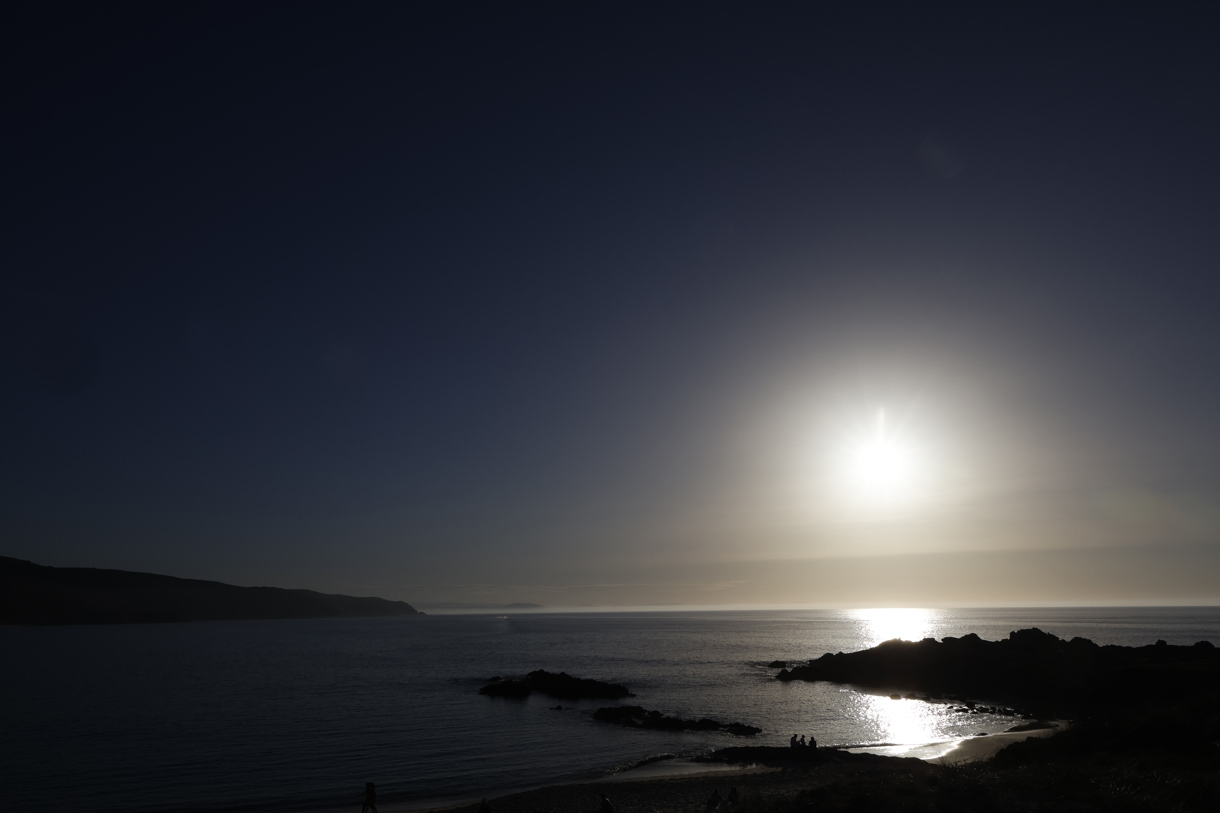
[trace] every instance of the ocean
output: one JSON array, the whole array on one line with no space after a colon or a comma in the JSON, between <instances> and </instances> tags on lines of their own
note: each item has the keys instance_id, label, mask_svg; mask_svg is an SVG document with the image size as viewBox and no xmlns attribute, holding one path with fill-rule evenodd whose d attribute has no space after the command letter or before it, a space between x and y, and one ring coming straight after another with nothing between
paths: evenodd
<instances>
[{"instance_id":1,"label":"ocean","mask_svg":"<svg viewBox=\"0 0 1220 813\"><path fill-rule=\"evenodd\" d=\"M940 705L890 700L886 691L866 692L834 684L775 681L771 660L802 661L830 652L859 650L896 637L913 640L974 632L987 639L1005 638L1011 630L1035 626L1064 638L1087 637L1100 644L1220 643L1220 608L1167 608L661 612L427 616L406 618L228 622L0 629L5 665L0 674L2 713L0 810L40 811L355 811L365 782L377 782L381 810L415 808L548 784L603 777L661 753L688 755L750 741L719 732L667 732L622 728L596 721L589 714L607 701L559 701L536 694L523 701L484 697L476 692L493 674L511 678L539 668L625 684L638 696L625 702L688 718L707 717L761 727L756 744L786 745L792 733L816 736L819 744L897 748L1003 731L1012 718L957 714Z\"/></svg>"}]
</instances>

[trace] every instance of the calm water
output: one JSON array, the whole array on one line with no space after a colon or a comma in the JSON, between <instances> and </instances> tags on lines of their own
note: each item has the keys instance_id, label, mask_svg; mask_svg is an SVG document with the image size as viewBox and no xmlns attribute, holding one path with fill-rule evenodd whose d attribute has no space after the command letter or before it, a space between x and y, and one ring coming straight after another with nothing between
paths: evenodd
<instances>
[{"instance_id":1,"label":"calm water","mask_svg":"<svg viewBox=\"0 0 1220 813\"><path fill-rule=\"evenodd\" d=\"M914 640L973 632L997 640L1013 629L1035 626L1058 635L1126 645L1220 641L1220 608L787 611L483 616L0 629L3 651L0 809L32 811L302 810L358 809L357 795L366 781L376 781L386 810L606 774L653 754L694 752L746 741L718 733L669 733L624 729L595 722L586 712L607 703L592 701L554 712L555 700L537 695L525 701L486 698L475 693L490 675L513 676L538 668L625 683L639 696L630 702L684 716L744 722L764 728L756 743L782 745L795 732L816 735L820 743L841 745L920 744L1005 729L1012 719L956 715L935 704L896 701L831 684L779 683L765 664L773 659L804 660L826 652L853 651L896 637Z\"/></svg>"}]
</instances>

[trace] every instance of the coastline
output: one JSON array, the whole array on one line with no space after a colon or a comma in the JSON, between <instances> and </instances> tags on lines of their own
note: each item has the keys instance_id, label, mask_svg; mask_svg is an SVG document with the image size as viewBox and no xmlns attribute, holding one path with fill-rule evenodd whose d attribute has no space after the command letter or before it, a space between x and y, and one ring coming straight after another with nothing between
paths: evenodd
<instances>
[{"instance_id":1,"label":"coastline","mask_svg":"<svg viewBox=\"0 0 1220 813\"><path fill-rule=\"evenodd\" d=\"M832 764L811 768L798 769L752 765L726 769L713 769L682 776L603 780L549 786L487 799L494 813L575 813L598 810L600 794L605 793L619 811L649 811L653 813L685 813L702 808L704 801L716 790L724 797L730 787L737 787L743 800L789 795L836 781L863 772L882 770L898 761L876 756L868 765L859 764L848 767ZM386 808L386 813L477 813L480 800L440 807L402 807ZM900 760L931 771L933 766L920 760Z\"/></svg>"},{"instance_id":2,"label":"coastline","mask_svg":"<svg viewBox=\"0 0 1220 813\"><path fill-rule=\"evenodd\" d=\"M911 746L874 746L826 751L862 757L858 760L835 760L807 765L711 762L680 758L654 760L608 777L536 787L487 797L494 813L524 813L528 811L561 811L596 810L599 794L606 793L620 810L646 810L662 813L693 810L716 789L723 796L732 785L753 796L789 795L863 773L928 770L938 766L985 762L1008 745L1031 738L1049 737L1066 729L1066 721L1056 721L1043 728ZM477 813L480 799L466 798L386 808L387 813Z\"/></svg>"},{"instance_id":3,"label":"coastline","mask_svg":"<svg viewBox=\"0 0 1220 813\"><path fill-rule=\"evenodd\" d=\"M1113 660L1156 630L1174 644L1136 646L1133 667L1098 674L1099 702L1075 715L1071 704L1031 703L1013 709L1078 720L1062 737L1028 737L983 763L1009 736L997 736L1025 718L957 714L925 702L885 700L906 688L771 682L768 657L815 629L833 650L859 632L841 619L817 615L588 619L528 616L529 648L502 622L451 617L438 624L339 621L219 623L179 627L160 625L9 630L5 643L28 668L10 675L6 685L14 696L52 698L54 706L17 706L5 764L27 781L8 785L2 807L50 813L54 806L90 809L270 810L348 813L361 781L376 779L384 811L448 807L551 785L605 780L623 786L659 768L622 774L654 754L692 755L752 740L723 737L656 734L588 724L583 715L594 703L561 714L545 699L513 704L476 695L493 662L522 674L540 664L538 653L562 640L564 660L552 666L598 677L645 680L648 708L724 710L768 731L813 730L825 744L964 765L958 776L998 773L997 784L1021 772L1054 774L1051 766L1071 764L1061 775L1083 787L1091 776L1130 773L1155 787L1163 776L1194 780L1193 762L1179 768L1173 754L1199 759L1215 754L1208 715L1220 666L1205 643L1182 647L1179 641L1218 636L1219 611L1169 618L1133 613L1035 618L1106 640L1097 659ZM349 678L370 676L375 691L345 693L352 715L337 720L335 697L324 690L334 667ZM725 644L724 657L701 665L699 684L680 679L708 635ZM994 632L1006 614L948 614L939 624ZM642 632L669 629L674 643L660 652ZM136 723L159 743L151 750L116 721ZM225 671L210 653L222 644L242 670ZM127 665L153 648L175 657L146 659L134 675ZM284 688L301 687L300 705L283 706ZM247 710L260 710L259 737L250 737ZM188 685L171 679L185 669L198 678ZM151 687L163 691L154 707L145 703ZM754 739L776 746L787 743L766 733ZM35 791L53 785L63 803ZM603 667L607 649L626 653ZM199 714L204 702L219 707L220 714ZM423 647L429 659L408 657Z\"/></svg>"},{"instance_id":4,"label":"coastline","mask_svg":"<svg viewBox=\"0 0 1220 813\"><path fill-rule=\"evenodd\" d=\"M1049 737L1066 729L1070 722L1060 720L1046 723L1046 727L1019 731L1011 731L914 746L869 746L845 749L853 753L869 753L884 756L915 758L939 764L954 764L978 762L988 760L1008 745L1032 737Z\"/></svg>"}]
</instances>

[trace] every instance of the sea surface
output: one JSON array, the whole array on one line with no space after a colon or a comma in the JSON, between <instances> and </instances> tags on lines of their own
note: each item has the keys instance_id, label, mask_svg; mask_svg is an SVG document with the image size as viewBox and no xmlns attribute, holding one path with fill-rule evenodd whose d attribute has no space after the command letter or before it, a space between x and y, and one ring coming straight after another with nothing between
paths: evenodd
<instances>
[{"instance_id":1,"label":"sea surface","mask_svg":"<svg viewBox=\"0 0 1220 813\"><path fill-rule=\"evenodd\" d=\"M820 745L909 746L999 732L1015 723L1011 718L958 714L938 704L890 700L887 692L868 692L830 683L776 682L770 660L804 661L831 652L859 650L893 638L916 640L974 633L994 641L1019 628L1037 627L1065 638L1083 636L1101 644L1220 643L1220 608L1182 608L659 612L433 616L409 618L231 622L0 629L4 663L0 678L0 810L28 811L355 811L365 782L377 782L381 810L397 810L612 774L658 753L691 754L749 741L718 732L674 733L622 728L594 721L589 713L607 701L563 702L535 694L525 701L483 697L476 692L493 674L511 678L539 668L625 684L638 696L625 702L688 718L708 717L762 727L757 744L785 745L793 733L816 736Z\"/></svg>"}]
</instances>

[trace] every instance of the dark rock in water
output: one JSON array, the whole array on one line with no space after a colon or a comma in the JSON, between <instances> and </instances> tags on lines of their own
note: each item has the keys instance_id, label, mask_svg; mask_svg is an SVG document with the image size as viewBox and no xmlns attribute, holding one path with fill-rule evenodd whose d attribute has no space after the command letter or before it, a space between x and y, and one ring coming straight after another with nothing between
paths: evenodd
<instances>
[{"instance_id":1,"label":"dark rock in water","mask_svg":"<svg viewBox=\"0 0 1220 813\"><path fill-rule=\"evenodd\" d=\"M511 697L524 697L535 691L560 699L617 699L634 696L625 686L588 679L577 678L564 673L549 673L542 669L530 673L522 680L502 680L498 677L492 678L493 682L481 688L478 693L490 696Z\"/></svg>"},{"instance_id":2,"label":"dark rock in water","mask_svg":"<svg viewBox=\"0 0 1220 813\"><path fill-rule=\"evenodd\" d=\"M576 678L565 673L550 673L543 670L537 670L526 675L525 682L531 689L559 699L617 699L634 696L625 686L589 679Z\"/></svg>"},{"instance_id":3,"label":"dark rock in water","mask_svg":"<svg viewBox=\"0 0 1220 813\"><path fill-rule=\"evenodd\" d=\"M776 660L769 663L768 666L770 668L787 668L787 662L779 660Z\"/></svg>"},{"instance_id":4,"label":"dark rock in water","mask_svg":"<svg viewBox=\"0 0 1220 813\"><path fill-rule=\"evenodd\" d=\"M890 695L890 699L895 700L901 700L903 695L895 693Z\"/></svg>"},{"instance_id":5,"label":"dark rock in water","mask_svg":"<svg viewBox=\"0 0 1220 813\"><path fill-rule=\"evenodd\" d=\"M494 682L499 681L503 678L497 675L489 678L489 682Z\"/></svg>"},{"instance_id":6,"label":"dark rock in water","mask_svg":"<svg viewBox=\"0 0 1220 813\"><path fill-rule=\"evenodd\" d=\"M1129 698L1146 692L1150 685L1170 694L1220 690L1220 651L1202 642L1193 646L1172 646L1162 642L1144 647L1099 646L1082 637L1067 641L1037 629L1014 630L1005 641L985 641L976 634L917 642L891 640L865 651L823 656L806 665L780 671L777 680L826 681L876 687L897 687L939 694L951 700L965 696L986 697L1041 710L1037 714L1065 715L1114 703L1129 704ZM992 713L1007 713L993 706L983 708ZM966 707L978 711L975 702L965 702Z\"/></svg>"},{"instance_id":7,"label":"dark rock in water","mask_svg":"<svg viewBox=\"0 0 1220 813\"><path fill-rule=\"evenodd\" d=\"M502 680L484 686L479 690L479 694L495 697L523 698L531 694L531 689L524 681L508 680Z\"/></svg>"},{"instance_id":8,"label":"dark rock in water","mask_svg":"<svg viewBox=\"0 0 1220 813\"><path fill-rule=\"evenodd\" d=\"M561 705L557 705L550 710L557 710L561 711L565 708Z\"/></svg>"},{"instance_id":9,"label":"dark rock in water","mask_svg":"<svg viewBox=\"0 0 1220 813\"><path fill-rule=\"evenodd\" d=\"M659 711L647 710L640 706L617 706L598 709L593 716L600 721L631 727L672 731L702 730L707 731L723 730L738 736L749 736L759 733L761 729L739 723L722 724L718 721L708 718L692 720L664 715Z\"/></svg>"}]
</instances>

